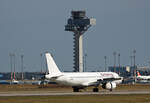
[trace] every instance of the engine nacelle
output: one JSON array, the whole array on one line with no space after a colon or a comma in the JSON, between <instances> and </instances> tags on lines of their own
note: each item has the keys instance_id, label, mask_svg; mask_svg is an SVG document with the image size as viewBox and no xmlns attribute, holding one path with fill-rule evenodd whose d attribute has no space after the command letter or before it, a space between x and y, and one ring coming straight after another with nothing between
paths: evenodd
<instances>
[{"instance_id":1,"label":"engine nacelle","mask_svg":"<svg viewBox=\"0 0 150 103\"><path fill-rule=\"evenodd\" d=\"M108 83L104 83L102 86L103 89L106 89L111 90L116 88L116 83L114 82L107 82Z\"/></svg>"}]
</instances>

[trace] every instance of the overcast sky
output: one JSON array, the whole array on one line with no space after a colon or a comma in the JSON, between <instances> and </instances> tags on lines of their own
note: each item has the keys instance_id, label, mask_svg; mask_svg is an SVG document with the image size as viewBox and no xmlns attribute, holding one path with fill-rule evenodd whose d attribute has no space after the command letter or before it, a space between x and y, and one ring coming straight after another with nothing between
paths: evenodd
<instances>
[{"instance_id":1,"label":"overcast sky","mask_svg":"<svg viewBox=\"0 0 150 103\"><path fill-rule=\"evenodd\" d=\"M149 65L148 63L150 60L150 0L0 0L0 72L5 72L10 71L10 60L9 53L16 53L16 71L20 72L20 63L21 59L20 55L23 54L24 56L24 61L25 71L40 71L41 67L40 60L40 53L47 51L53 53L54 58L57 64L62 71L69 71L73 70L73 33L71 32L64 31L64 26L67 22L67 20L71 15L71 10L86 10L86 14L88 17L92 17L96 18L96 25L91 27L84 35L84 52L87 53L87 66L89 71L96 70L104 70L104 56L107 56L107 62L108 66L113 65L113 52L115 51L121 55L121 65L130 65L130 56L132 55L132 51L136 48L136 63L139 65ZM44 62L44 56L43 59Z\"/></svg>"}]
</instances>

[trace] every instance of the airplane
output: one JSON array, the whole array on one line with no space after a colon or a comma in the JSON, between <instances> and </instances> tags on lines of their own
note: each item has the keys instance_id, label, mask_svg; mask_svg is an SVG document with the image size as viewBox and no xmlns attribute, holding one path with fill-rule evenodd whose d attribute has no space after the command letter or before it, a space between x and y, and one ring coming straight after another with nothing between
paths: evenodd
<instances>
[{"instance_id":1,"label":"airplane","mask_svg":"<svg viewBox=\"0 0 150 103\"><path fill-rule=\"evenodd\" d=\"M137 73L137 77L136 78L138 82L150 82L150 76L141 76L140 72L138 70Z\"/></svg>"},{"instance_id":2,"label":"airplane","mask_svg":"<svg viewBox=\"0 0 150 103\"><path fill-rule=\"evenodd\" d=\"M97 92L99 91L98 86L101 85L102 87L103 88L111 91L116 88L116 85L122 82L123 78L118 75L117 73L113 72L61 72L58 68L51 54L49 53L45 53L47 63L48 71L49 73L44 76L44 78L56 83L59 84L70 86L72 86L73 90L73 92L79 92L80 89L83 89L90 86L94 86L93 91L93 92Z\"/></svg>"},{"instance_id":3,"label":"airplane","mask_svg":"<svg viewBox=\"0 0 150 103\"><path fill-rule=\"evenodd\" d=\"M19 84L19 81L18 81L14 79L12 80L12 84Z\"/></svg>"},{"instance_id":4,"label":"airplane","mask_svg":"<svg viewBox=\"0 0 150 103\"><path fill-rule=\"evenodd\" d=\"M7 85L11 83L5 80L0 80L0 84L6 84Z\"/></svg>"}]
</instances>

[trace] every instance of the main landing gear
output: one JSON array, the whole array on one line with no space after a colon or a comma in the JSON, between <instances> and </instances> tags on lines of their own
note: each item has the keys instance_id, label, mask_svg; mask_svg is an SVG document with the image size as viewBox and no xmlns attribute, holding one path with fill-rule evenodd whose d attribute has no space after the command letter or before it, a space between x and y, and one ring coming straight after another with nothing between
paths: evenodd
<instances>
[{"instance_id":1,"label":"main landing gear","mask_svg":"<svg viewBox=\"0 0 150 103\"><path fill-rule=\"evenodd\" d=\"M73 92L79 92L79 89L83 89L85 88L75 87L71 87L73 88ZM98 87L94 87L96 88L93 88L93 92L99 92L99 88Z\"/></svg>"},{"instance_id":2,"label":"main landing gear","mask_svg":"<svg viewBox=\"0 0 150 103\"><path fill-rule=\"evenodd\" d=\"M79 88L75 87L73 87L73 92L79 92Z\"/></svg>"},{"instance_id":3,"label":"main landing gear","mask_svg":"<svg viewBox=\"0 0 150 103\"><path fill-rule=\"evenodd\" d=\"M94 89L93 87L93 92L99 92L99 90L96 86Z\"/></svg>"}]
</instances>

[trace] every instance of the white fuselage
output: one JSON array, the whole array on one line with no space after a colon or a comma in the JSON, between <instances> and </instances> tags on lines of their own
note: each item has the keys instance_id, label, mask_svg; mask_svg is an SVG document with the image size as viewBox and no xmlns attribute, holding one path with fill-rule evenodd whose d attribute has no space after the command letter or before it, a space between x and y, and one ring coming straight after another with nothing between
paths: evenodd
<instances>
[{"instance_id":1,"label":"white fuselage","mask_svg":"<svg viewBox=\"0 0 150 103\"><path fill-rule=\"evenodd\" d=\"M101 80L109 78L119 78L121 77L117 74L113 72L85 72L79 73L75 72L69 73L63 73L62 71L62 75L56 78L51 78L50 74L46 76L46 78L51 80L52 81L56 82L56 83L65 85L74 86L86 86L99 85L97 81L97 80ZM117 84L121 82L123 80L119 81L121 80L117 80L113 81Z\"/></svg>"},{"instance_id":2,"label":"white fuselage","mask_svg":"<svg viewBox=\"0 0 150 103\"><path fill-rule=\"evenodd\" d=\"M140 72L138 71L137 70L137 74L136 78L137 82L145 83L150 82L150 76L141 76Z\"/></svg>"},{"instance_id":3,"label":"white fuselage","mask_svg":"<svg viewBox=\"0 0 150 103\"><path fill-rule=\"evenodd\" d=\"M150 76L137 76L136 78L140 80L150 80Z\"/></svg>"}]
</instances>

